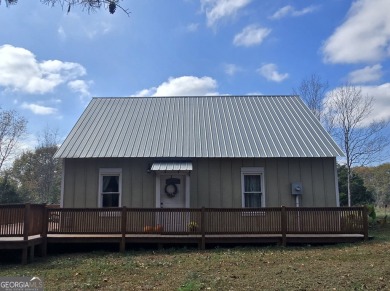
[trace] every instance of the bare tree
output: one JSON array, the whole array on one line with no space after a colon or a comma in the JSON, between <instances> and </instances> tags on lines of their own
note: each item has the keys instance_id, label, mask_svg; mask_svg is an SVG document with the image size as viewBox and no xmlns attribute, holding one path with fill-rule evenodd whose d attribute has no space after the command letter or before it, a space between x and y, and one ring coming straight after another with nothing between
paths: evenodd
<instances>
[{"instance_id":1,"label":"bare tree","mask_svg":"<svg viewBox=\"0 0 390 291\"><path fill-rule=\"evenodd\" d=\"M62 171L61 163L59 159L54 159L54 155L58 148L59 140L58 133L58 129L52 129L47 126L38 137L38 146L35 151L37 171L39 174L38 184L39 186L41 198L45 203L59 203L60 190Z\"/></svg>"},{"instance_id":2,"label":"bare tree","mask_svg":"<svg viewBox=\"0 0 390 291\"><path fill-rule=\"evenodd\" d=\"M42 3L53 6L58 5L62 6L63 9L67 9L68 13L70 12L71 8L77 6L81 7L89 12L93 12L102 8L107 9L113 15L118 7L120 9L128 15L131 13L126 9L120 5L121 0L40 0ZM5 0L6 6L17 4L19 0ZM0 0L0 5L2 1Z\"/></svg>"},{"instance_id":3,"label":"bare tree","mask_svg":"<svg viewBox=\"0 0 390 291\"><path fill-rule=\"evenodd\" d=\"M26 128L27 122L25 118L19 116L15 111L11 110L3 110L2 111L0 107L0 171L6 161L14 152L16 146L21 136L26 133Z\"/></svg>"},{"instance_id":4,"label":"bare tree","mask_svg":"<svg viewBox=\"0 0 390 291\"><path fill-rule=\"evenodd\" d=\"M58 147L58 146L60 142L58 134L58 129L54 129L48 126L46 126L41 132L37 134L38 148L47 147Z\"/></svg>"},{"instance_id":5,"label":"bare tree","mask_svg":"<svg viewBox=\"0 0 390 291\"><path fill-rule=\"evenodd\" d=\"M363 166L376 161L380 158L382 152L389 144L389 140L387 136L383 134L383 130L388 126L388 121L368 121L373 109L373 97L364 96L360 88L347 84L332 91L331 91L327 99L327 103L325 113L333 129L333 135L346 154L346 158L348 193L348 206L351 206L351 188L352 166L356 165Z\"/></svg>"},{"instance_id":6,"label":"bare tree","mask_svg":"<svg viewBox=\"0 0 390 291\"><path fill-rule=\"evenodd\" d=\"M301 83L297 89L293 89L293 93L300 96L302 98L309 108L320 121L323 122L323 103L325 96L326 91L328 87L328 82L323 81L320 76L316 74L312 74L311 76L306 79L303 79Z\"/></svg>"}]
</instances>

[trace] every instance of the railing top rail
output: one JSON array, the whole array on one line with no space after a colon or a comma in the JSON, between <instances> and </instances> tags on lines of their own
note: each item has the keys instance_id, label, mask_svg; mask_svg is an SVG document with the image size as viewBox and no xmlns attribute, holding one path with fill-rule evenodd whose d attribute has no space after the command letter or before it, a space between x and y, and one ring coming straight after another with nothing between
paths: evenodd
<instances>
[{"instance_id":1,"label":"railing top rail","mask_svg":"<svg viewBox=\"0 0 390 291\"><path fill-rule=\"evenodd\" d=\"M25 204L0 204L0 208L24 208L25 206Z\"/></svg>"},{"instance_id":2,"label":"railing top rail","mask_svg":"<svg viewBox=\"0 0 390 291\"><path fill-rule=\"evenodd\" d=\"M202 209L206 211L239 211L247 212L258 211L280 211L283 207L275 207L253 208L139 208L125 207L129 211L151 212L170 211L201 211ZM356 207L284 207L286 210L299 211L350 211L363 210L365 206L358 206ZM116 212L121 211L124 207L97 208L53 208L47 207L49 211L73 211L77 212L82 211L92 211L107 212L112 211Z\"/></svg>"},{"instance_id":3,"label":"railing top rail","mask_svg":"<svg viewBox=\"0 0 390 291\"><path fill-rule=\"evenodd\" d=\"M362 206L355 206L353 207L285 207L286 210L294 210L311 211L309 210L318 211L351 211L362 210L366 207Z\"/></svg>"},{"instance_id":4,"label":"railing top rail","mask_svg":"<svg viewBox=\"0 0 390 291\"><path fill-rule=\"evenodd\" d=\"M29 205L35 207L42 206L40 207L45 206L47 205L43 203L44 204L34 203L14 203L12 204L0 204L0 208L25 208L26 205Z\"/></svg>"}]
</instances>

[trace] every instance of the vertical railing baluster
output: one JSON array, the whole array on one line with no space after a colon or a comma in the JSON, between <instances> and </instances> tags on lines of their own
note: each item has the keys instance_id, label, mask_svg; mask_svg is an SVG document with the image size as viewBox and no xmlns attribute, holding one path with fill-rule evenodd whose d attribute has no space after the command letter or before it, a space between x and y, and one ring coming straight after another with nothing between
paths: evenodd
<instances>
[{"instance_id":1,"label":"vertical railing baluster","mask_svg":"<svg viewBox=\"0 0 390 291\"><path fill-rule=\"evenodd\" d=\"M283 206L281 208L281 223L282 241L282 246L286 246L286 242L287 224L287 217L286 208L287 207Z\"/></svg>"}]
</instances>

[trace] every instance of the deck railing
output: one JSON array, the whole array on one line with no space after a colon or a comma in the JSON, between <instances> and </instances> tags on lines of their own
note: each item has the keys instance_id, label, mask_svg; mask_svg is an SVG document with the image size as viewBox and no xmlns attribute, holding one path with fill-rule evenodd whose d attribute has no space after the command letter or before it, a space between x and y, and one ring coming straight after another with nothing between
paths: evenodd
<instances>
[{"instance_id":1,"label":"deck railing","mask_svg":"<svg viewBox=\"0 0 390 291\"><path fill-rule=\"evenodd\" d=\"M42 233L44 224L45 204L9 204L7 205L0 205L0 236L7 237L24 237L25 240L27 240L28 236L38 235Z\"/></svg>"},{"instance_id":2,"label":"deck railing","mask_svg":"<svg viewBox=\"0 0 390 291\"><path fill-rule=\"evenodd\" d=\"M238 209L208 208L163 209L147 208L124 208L69 209L71 208L47 209L49 219L48 226L48 233L57 234L75 233L96 234L118 234L124 232L128 234L144 234L151 233L174 234L277 234L283 233L292 234L365 234L367 226L364 207L336 208L294 208L290 207Z\"/></svg>"},{"instance_id":3,"label":"deck railing","mask_svg":"<svg viewBox=\"0 0 390 291\"><path fill-rule=\"evenodd\" d=\"M48 234L121 234L123 237L128 234L198 235L229 235L252 234L280 234L284 237L289 234L361 234L368 238L368 225L366 208L362 207L339 208L296 208L290 207L268 208L228 208L187 208L183 209L129 208L57 208L47 207L43 205L27 204L25 205L0 205L0 236L17 236L26 237L40 234L44 237Z\"/></svg>"},{"instance_id":4,"label":"deck railing","mask_svg":"<svg viewBox=\"0 0 390 291\"><path fill-rule=\"evenodd\" d=\"M286 234L339 234L350 234L359 233L364 234L365 229L364 208L360 207L349 207L347 208L286 208L286 216L287 220L286 225Z\"/></svg>"}]
</instances>

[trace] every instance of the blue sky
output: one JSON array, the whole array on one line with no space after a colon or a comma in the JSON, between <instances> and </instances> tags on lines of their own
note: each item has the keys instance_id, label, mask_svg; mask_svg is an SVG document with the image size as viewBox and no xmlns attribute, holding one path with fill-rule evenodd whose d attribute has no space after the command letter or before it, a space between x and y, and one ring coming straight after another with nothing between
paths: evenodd
<instances>
[{"instance_id":1,"label":"blue sky","mask_svg":"<svg viewBox=\"0 0 390 291\"><path fill-rule=\"evenodd\" d=\"M13 109L27 118L30 138L25 141L27 147L33 144L35 135L47 127L58 130L61 139L65 138L92 97L124 96L251 94L283 95L292 93L302 80L314 73L329 83L329 91L347 82L362 88L363 93L374 97L373 117L390 118L390 16L390 0L361 0L355 1L329 0L325 1L233 0L171 0L167 1L149 0L136 1L124 0L121 4L131 12L129 17L118 9L114 16L103 10L90 14L74 7L68 15L60 6L52 7L46 6L37 1L20 1L17 5L7 8L3 2L0 7L0 104L3 109Z\"/></svg>"}]
</instances>

